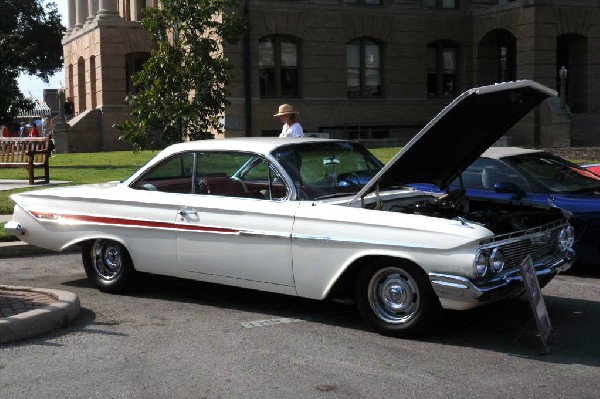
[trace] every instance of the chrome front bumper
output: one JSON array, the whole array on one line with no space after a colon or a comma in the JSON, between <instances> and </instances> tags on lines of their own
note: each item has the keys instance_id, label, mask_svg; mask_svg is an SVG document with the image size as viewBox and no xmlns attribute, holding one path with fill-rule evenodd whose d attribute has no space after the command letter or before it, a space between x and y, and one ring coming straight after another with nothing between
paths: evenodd
<instances>
[{"instance_id":1,"label":"chrome front bumper","mask_svg":"<svg viewBox=\"0 0 600 399\"><path fill-rule=\"evenodd\" d=\"M476 284L470 280L464 277L447 274L429 273L429 277L434 290L438 297L446 299L478 303L491 302L497 300L519 296L525 289L520 269L516 269L512 269L492 279ZM552 279L556 274L566 271L571 267L574 260L574 255L570 253L566 253L563 257L557 256L551 258L547 258L540 262L533 265L541 285L544 285Z\"/></svg>"},{"instance_id":2,"label":"chrome front bumper","mask_svg":"<svg viewBox=\"0 0 600 399\"><path fill-rule=\"evenodd\" d=\"M24 235L25 233L25 227L21 224L15 221L8 221L4 226L4 230L9 234L16 235L14 236Z\"/></svg>"}]
</instances>

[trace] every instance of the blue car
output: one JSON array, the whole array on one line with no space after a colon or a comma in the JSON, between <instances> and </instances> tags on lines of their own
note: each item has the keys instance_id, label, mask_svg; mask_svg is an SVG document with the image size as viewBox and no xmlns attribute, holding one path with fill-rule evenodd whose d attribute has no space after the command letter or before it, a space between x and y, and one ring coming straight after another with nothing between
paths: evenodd
<instances>
[{"instance_id":1,"label":"blue car","mask_svg":"<svg viewBox=\"0 0 600 399\"><path fill-rule=\"evenodd\" d=\"M575 248L578 263L590 265L600 264L600 177L585 168L543 151L511 147L491 147L476 160L458 177L451 182L450 189L454 190L464 186L467 197L476 198L502 199L507 201L532 205L555 206L572 214L569 220L575 231ZM429 191L440 191L429 184L415 184L417 188Z\"/></svg>"}]
</instances>

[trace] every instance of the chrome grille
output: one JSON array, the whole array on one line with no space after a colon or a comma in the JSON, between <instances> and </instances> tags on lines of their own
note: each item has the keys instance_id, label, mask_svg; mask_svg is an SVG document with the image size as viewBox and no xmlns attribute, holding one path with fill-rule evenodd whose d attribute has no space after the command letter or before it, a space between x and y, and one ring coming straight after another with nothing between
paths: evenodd
<instances>
[{"instance_id":1,"label":"chrome grille","mask_svg":"<svg viewBox=\"0 0 600 399\"><path fill-rule=\"evenodd\" d=\"M481 247L484 248L492 248L499 247L505 259L505 269L518 267L520 263L527 255L531 254L534 263L549 255L553 254L557 251L558 238L559 232L568 225L562 221L558 221L535 228L508 234L496 236Z\"/></svg>"}]
</instances>

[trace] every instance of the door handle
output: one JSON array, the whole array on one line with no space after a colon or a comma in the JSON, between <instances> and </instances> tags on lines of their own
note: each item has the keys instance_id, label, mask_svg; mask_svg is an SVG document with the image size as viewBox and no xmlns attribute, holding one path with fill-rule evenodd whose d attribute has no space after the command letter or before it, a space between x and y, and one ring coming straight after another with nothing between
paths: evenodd
<instances>
[{"instance_id":1,"label":"door handle","mask_svg":"<svg viewBox=\"0 0 600 399\"><path fill-rule=\"evenodd\" d=\"M179 210L178 213L181 217L184 217L188 215L193 215L198 216L198 212L196 211Z\"/></svg>"}]
</instances>

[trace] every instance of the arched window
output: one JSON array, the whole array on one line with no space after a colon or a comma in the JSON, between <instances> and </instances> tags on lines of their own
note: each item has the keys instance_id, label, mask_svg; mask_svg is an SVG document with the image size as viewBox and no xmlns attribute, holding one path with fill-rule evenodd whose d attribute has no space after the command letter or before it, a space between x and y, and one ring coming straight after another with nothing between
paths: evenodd
<instances>
[{"instance_id":1,"label":"arched window","mask_svg":"<svg viewBox=\"0 0 600 399\"><path fill-rule=\"evenodd\" d=\"M67 84L68 93L67 94L67 99L72 100L75 94L74 87L74 68L73 64L69 64L68 66L67 79L68 83Z\"/></svg>"},{"instance_id":2,"label":"arched window","mask_svg":"<svg viewBox=\"0 0 600 399\"><path fill-rule=\"evenodd\" d=\"M584 113L588 111L588 99L590 88L589 83L590 75L588 70L589 58L594 58L589 51L588 37L582 35L571 33L566 33L558 36L556 40L556 63L555 67L556 79L556 88L560 93L561 87L561 80L559 74L560 69L564 66L568 72L567 78L565 81L565 90L564 97L572 112L577 113Z\"/></svg>"},{"instance_id":3,"label":"arched window","mask_svg":"<svg viewBox=\"0 0 600 399\"><path fill-rule=\"evenodd\" d=\"M382 96L382 68L381 45L370 39L361 38L347 43L347 94L348 98L370 98Z\"/></svg>"},{"instance_id":4,"label":"arched window","mask_svg":"<svg viewBox=\"0 0 600 399\"><path fill-rule=\"evenodd\" d=\"M97 106L96 80L96 61L95 56L91 56L90 59L89 63L90 67L89 66L90 72L90 87L91 105L91 109L95 109Z\"/></svg>"},{"instance_id":5,"label":"arched window","mask_svg":"<svg viewBox=\"0 0 600 399\"><path fill-rule=\"evenodd\" d=\"M278 97L295 96L299 95L299 46L298 41L290 37L276 35L278 36L269 36L259 40L259 75L260 97Z\"/></svg>"},{"instance_id":6,"label":"arched window","mask_svg":"<svg viewBox=\"0 0 600 399\"><path fill-rule=\"evenodd\" d=\"M458 46L452 42L444 41L438 41L428 45L428 67L427 92L429 98L450 98L455 96L458 92L457 72L458 56Z\"/></svg>"},{"instance_id":7,"label":"arched window","mask_svg":"<svg viewBox=\"0 0 600 399\"><path fill-rule=\"evenodd\" d=\"M77 64L77 99L78 97L77 107L76 111L78 114L84 112L86 109L86 93L85 70L85 61L83 57L79 57Z\"/></svg>"},{"instance_id":8,"label":"arched window","mask_svg":"<svg viewBox=\"0 0 600 399\"><path fill-rule=\"evenodd\" d=\"M516 78L516 37L511 33L503 29L496 29L487 33L481 40L478 45L478 84L484 85L515 80Z\"/></svg>"},{"instance_id":9,"label":"arched window","mask_svg":"<svg viewBox=\"0 0 600 399\"><path fill-rule=\"evenodd\" d=\"M143 52L137 52L133 53L126 54L126 91L128 94L135 93L135 88L133 82L133 76L142 69L143 65L149 58L149 53Z\"/></svg>"}]
</instances>

